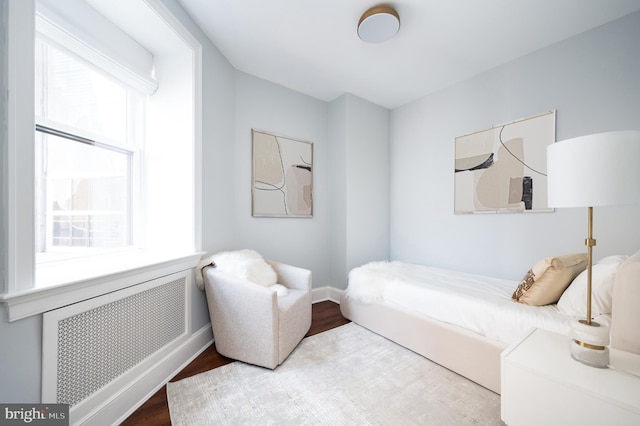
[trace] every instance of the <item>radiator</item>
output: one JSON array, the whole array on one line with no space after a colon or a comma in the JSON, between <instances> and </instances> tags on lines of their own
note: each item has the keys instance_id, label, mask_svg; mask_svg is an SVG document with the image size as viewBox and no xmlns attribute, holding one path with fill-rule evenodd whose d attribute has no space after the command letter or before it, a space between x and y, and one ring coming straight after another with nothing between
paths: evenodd
<instances>
[{"instance_id":1,"label":"radiator","mask_svg":"<svg viewBox=\"0 0 640 426\"><path fill-rule=\"evenodd\" d=\"M114 395L123 391L155 364L170 354L189 335L188 298L190 276L186 271L132 286L118 291L48 312L43 315L43 348L42 403L69 403L71 424L80 423L93 414Z\"/></svg>"}]
</instances>

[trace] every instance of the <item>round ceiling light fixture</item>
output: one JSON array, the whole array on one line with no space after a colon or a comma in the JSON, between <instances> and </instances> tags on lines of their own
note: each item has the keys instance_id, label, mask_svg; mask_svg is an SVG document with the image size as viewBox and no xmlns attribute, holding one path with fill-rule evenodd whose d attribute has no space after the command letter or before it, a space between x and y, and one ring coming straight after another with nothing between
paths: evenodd
<instances>
[{"instance_id":1,"label":"round ceiling light fixture","mask_svg":"<svg viewBox=\"0 0 640 426\"><path fill-rule=\"evenodd\" d=\"M375 6L365 12L360 19L357 30L359 38L364 41L370 43L378 43L386 41L394 37L400 27L400 19L396 10L388 6Z\"/></svg>"}]
</instances>

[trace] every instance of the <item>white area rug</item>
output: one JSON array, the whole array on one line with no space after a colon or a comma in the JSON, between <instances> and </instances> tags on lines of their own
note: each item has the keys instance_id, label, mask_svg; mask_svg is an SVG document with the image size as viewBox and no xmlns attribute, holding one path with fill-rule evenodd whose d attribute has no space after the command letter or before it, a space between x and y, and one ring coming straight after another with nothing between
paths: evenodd
<instances>
[{"instance_id":1,"label":"white area rug","mask_svg":"<svg viewBox=\"0 0 640 426\"><path fill-rule=\"evenodd\" d=\"M500 396L438 365L423 357L353 323L342 326L304 339L284 363L273 370L236 362L167 385L168 400L172 423L178 425L374 425L500 425Z\"/></svg>"}]
</instances>

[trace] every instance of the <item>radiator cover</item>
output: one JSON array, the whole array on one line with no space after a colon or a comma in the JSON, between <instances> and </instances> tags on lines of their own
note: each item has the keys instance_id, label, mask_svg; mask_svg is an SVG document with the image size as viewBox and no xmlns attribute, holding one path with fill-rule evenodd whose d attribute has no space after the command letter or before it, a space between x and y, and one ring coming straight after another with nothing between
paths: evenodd
<instances>
[{"instance_id":1,"label":"radiator cover","mask_svg":"<svg viewBox=\"0 0 640 426\"><path fill-rule=\"evenodd\" d=\"M188 298L190 275L185 272L168 276L132 286L121 290L48 312L43 315L43 403L64 403L70 405L70 416L73 424L98 409L105 400L128 386L138 375L142 374L156 362L169 354L175 346L183 341L190 332L188 316Z\"/></svg>"}]
</instances>

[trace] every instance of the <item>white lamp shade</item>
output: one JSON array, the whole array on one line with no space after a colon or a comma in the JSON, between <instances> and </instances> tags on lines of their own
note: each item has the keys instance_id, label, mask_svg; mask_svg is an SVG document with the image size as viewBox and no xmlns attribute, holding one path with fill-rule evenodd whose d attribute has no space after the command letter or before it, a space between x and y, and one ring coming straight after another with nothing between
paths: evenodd
<instances>
[{"instance_id":1,"label":"white lamp shade","mask_svg":"<svg viewBox=\"0 0 640 426\"><path fill-rule=\"evenodd\" d=\"M590 207L610 205L640 204L640 131L615 131L579 137L558 142L547 147L547 164L548 206L553 207Z\"/></svg>"}]
</instances>

